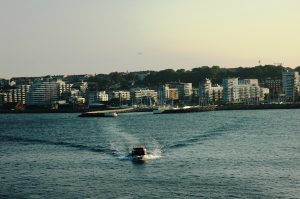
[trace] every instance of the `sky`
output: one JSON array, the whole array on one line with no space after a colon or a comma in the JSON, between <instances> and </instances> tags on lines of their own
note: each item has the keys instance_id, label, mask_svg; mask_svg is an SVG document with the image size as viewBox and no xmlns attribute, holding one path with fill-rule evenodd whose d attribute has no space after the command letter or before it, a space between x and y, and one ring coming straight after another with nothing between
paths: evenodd
<instances>
[{"instance_id":1,"label":"sky","mask_svg":"<svg viewBox=\"0 0 300 199\"><path fill-rule=\"evenodd\" d=\"M217 65L223 67L250 67L262 64L277 64L281 63L285 66L293 68L300 65L300 0L176 0L32 0L0 0L0 77L4 78L26 76L85 74L93 74L132 71L174 69L191 69L196 67Z\"/></svg>"}]
</instances>

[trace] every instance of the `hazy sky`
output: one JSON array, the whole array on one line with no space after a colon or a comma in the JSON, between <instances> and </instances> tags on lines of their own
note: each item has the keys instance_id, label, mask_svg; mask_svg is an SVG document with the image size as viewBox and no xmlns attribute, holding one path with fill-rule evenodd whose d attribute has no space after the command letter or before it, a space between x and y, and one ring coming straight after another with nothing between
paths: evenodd
<instances>
[{"instance_id":1,"label":"hazy sky","mask_svg":"<svg viewBox=\"0 0 300 199\"><path fill-rule=\"evenodd\" d=\"M182 68L189 69L205 65L209 66L218 65L222 67L253 66L258 65L259 60L264 64L282 63L286 66L295 67L300 65L300 0L0 0L0 77L25 76L32 76L54 74L108 73L114 71L159 70L169 68L177 69Z\"/></svg>"}]
</instances>

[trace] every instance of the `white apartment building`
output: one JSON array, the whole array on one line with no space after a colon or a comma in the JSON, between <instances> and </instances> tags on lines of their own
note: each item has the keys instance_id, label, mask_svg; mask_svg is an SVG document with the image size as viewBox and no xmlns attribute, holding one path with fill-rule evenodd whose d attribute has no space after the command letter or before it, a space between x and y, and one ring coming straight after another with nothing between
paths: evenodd
<instances>
[{"instance_id":1,"label":"white apartment building","mask_svg":"<svg viewBox=\"0 0 300 199\"><path fill-rule=\"evenodd\" d=\"M2 95L3 99L3 104L6 103L18 103L25 104L26 100L26 96L30 88L30 85L20 85L16 87L18 88L6 90Z\"/></svg>"},{"instance_id":2,"label":"white apartment building","mask_svg":"<svg viewBox=\"0 0 300 199\"><path fill-rule=\"evenodd\" d=\"M111 97L109 98L113 99L114 98L122 100L129 100L131 99L130 92L128 91L114 91L111 93Z\"/></svg>"},{"instance_id":3,"label":"white apartment building","mask_svg":"<svg viewBox=\"0 0 300 199\"><path fill-rule=\"evenodd\" d=\"M158 92L154 91L156 90L144 89L131 89L131 97L133 101L133 103L138 104L142 104L143 100L145 98L149 100L149 105L151 105L157 101ZM153 100L155 101L152 101Z\"/></svg>"},{"instance_id":4,"label":"white apartment building","mask_svg":"<svg viewBox=\"0 0 300 199\"><path fill-rule=\"evenodd\" d=\"M98 94L99 99L101 102L105 102L109 100L108 93L107 95L106 91L99 91Z\"/></svg>"},{"instance_id":5,"label":"white apartment building","mask_svg":"<svg viewBox=\"0 0 300 199\"><path fill-rule=\"evenodd\" d=\"M59 92L60 96L63 92L70 92L72 88L73 84L69 84L64 81L60 80L57 81L58 85Z\"/></svg>"},{"instance_id":6,"label":"white apartment building","mask_svg":"<svg viewBox=\"0 0 300 199\"><path fill-rule=\"evenodd\" d=\"M221 100L223 96L223 87L219 85L218 84L213 86L210 79L206 79L202 82L200 82L199 87L199 102L204 103L204 102L206 103L217 102L221 101Z\"/></svg>"},{"instance_id":7,"label":"white apartment building","mask_svg":"<svg viewBox=\"0 0 300 199\"><path fill-rule=\"evenodd\" d=\"M43 81L38 81L33 83L28 93L28 98L27 96L26 103L27 105L38 106L51 105L51 104L59 99L59 85L57 82L53 81L49 81L41 82Z\"/></svg>"},{"instance_id":8,"label":"white apartment building","mask_svg":"<svg viewBox=\"0 0 300 199\"><path fill-rule=\"evenodd\" d=\"M238 78L230 78L226 79L223 79L223 101L226 103L237 103L239 100L238 80Z\"/></svg>"},{"instance_id":9,"label":"white apartment building","mask_svg":"<svg viewBox=\"0 0 300 199\"><path fill-rule=\"evenodd\" d=\"M239 103L252 104L256 104L264 100L265 95L269 94L269 89L260 87L257 79L246 79L238 80L238 78L232 78L228 79L224 79L223 82L223 88L224 86L223 95L223 99L225 103Z\"/></svg>"},{"instance_id":10,"label":"white apartment building","mask_svg":"<svg viewBox=\"0 0 300 199\"><path fill-rule=\"evenodd\" d=\"M89 91L89 104L98 103L108 101L108 93L107 95L106 91Z\"/></svg>"},{"instance_id":11,"label":"white apartment building","mask_svg":"<svg viewBox=\"0 0 300 199\"><path fill-rule=\"evenodd\" d=\"M295 101L299 95L300 89L299 77L299 73L297 72L291 72L287 71L282 73L282 82L283 92L286 101Z\"/></svg>"}]
</instances>

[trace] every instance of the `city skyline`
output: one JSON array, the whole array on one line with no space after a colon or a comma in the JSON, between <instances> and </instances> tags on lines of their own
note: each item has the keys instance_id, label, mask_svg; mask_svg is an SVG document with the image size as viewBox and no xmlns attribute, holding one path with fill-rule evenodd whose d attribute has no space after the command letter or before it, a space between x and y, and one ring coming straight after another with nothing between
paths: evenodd
<instances>
[{"instance_id":1,"label":"city skyline","mask_svg":"<svg viewBox=\"0 0 300 199\"><path fill-rule=\"evenodd\" d=\"M91 0L82 2L69 0L59 1L12 0L8 1L2 0L0 4L0 26L2 30L0 34L0 77L5 78L16 76L36 76L62 74L92 74L107 73L115 71L124 71L162 70L167 68L178 69L189 69L206 65L208 66L217 65L224 67L248 67L263 64L277 64L282 63L284 66L294 68L300 65L298 55L300 48L300 18L298 13L300 2L295 0L280 1L280 0L249 1L232 0L224 2L199 0L181 1L177 0L155 1L150 2L142 1L99 1Z\"/></svg>"}]
</instances>

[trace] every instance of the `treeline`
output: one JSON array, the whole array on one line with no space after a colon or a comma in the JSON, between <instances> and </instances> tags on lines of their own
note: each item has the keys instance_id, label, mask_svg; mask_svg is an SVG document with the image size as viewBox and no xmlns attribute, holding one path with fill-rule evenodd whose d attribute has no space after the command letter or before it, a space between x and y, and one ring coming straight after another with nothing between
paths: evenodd
<instances>
[{"instance_id":1,"label":"treeline","mask_svg":"<svg viewBox=\"0 0 300 199\"><path fill-rule=\"evenodd\" d=\"M292 70L300 72L300 66L294 69L288 68L282 66L268 65L258 66L246 68L242 67L234 68L222 68L218 66L213 66L211 67L205 66L194 68L191 70L180 69L176 70L171 69L167 69L159 71L148 71L149 74L143 79L139 79L138 74L142 72L132 72L128 73L120 72L115 72L108 74L99 74L89 78L87 82L94 82L98 83L100 89L104 89L106 90L115 88L124 89L128 89L132 87L143 87L156 88L160 84L179 81L184 82L191 82L196 87L198 86L199 82L207 78L211 79L213 83L217 84L221 84L224 78L237 77L243 79L253 78L263 80L267 78L276 79L281 79L283 71L288 70Z\"/></svg>"}]
</instances>

